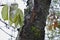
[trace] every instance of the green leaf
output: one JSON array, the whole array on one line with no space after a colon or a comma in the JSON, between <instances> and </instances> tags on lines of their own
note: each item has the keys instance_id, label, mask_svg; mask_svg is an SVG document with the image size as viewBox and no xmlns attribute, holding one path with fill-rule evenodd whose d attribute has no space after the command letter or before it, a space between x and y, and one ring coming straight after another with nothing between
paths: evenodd
<instances>
[{"instance_id":1,"label":"green leaf","mask_svg":"<svg viewBox=\"0 0 60 40\"><path fill-rule=\"evenodd\" d=\"M12 23L9 19L9 23L11 27L13 23L13 21Z\"/></svg>"},{"instance_id":2,"label":"green leaf","mask_svg":"<svg viewBox=\"0 0 60 40\"><path fill-rule=\"evenodd\" d=\"M10 8L9 17L11 22L15 23L18 19L17 20L18 16L17 18L18 14L17 12L16 14L16 12L18 8L18 4L16 3L12 3L14 4L11 4Z\"/></svg>"},{"instance_id":3,"label":"green leaf","mask_svg":"<svg viewBox=\"0 0 60 40\"><path fill-rule=\"evenodd\" d=\"M2 8L1 15L2 13L2 17L4 20L8 20L8 6L6 5Z\"/></svg>"},{"instance_id":4,"label":"green leaf","mask_svg":"<svg viewBox=\"0 0 60 40\"><path fill-rule=\"evenodd\" d=\"M23 25L24 18L22 10L18 9L17 8L16 14L15 14L13 19L12 16L13 16L11 12L10 17L10 21L14 23L15 23L15 27L17 27L18 23L20 26L24 26Z\"/></svg>"},{"instance_id":5,"label":"green leaf","mask_svg":"<svg viewBox=\"0 0 60 40\"><path fill-rule=\"evenodd\" d=\"M10 14L10 18L9 16L11 22L15 23L18 19L18 15L16 14L15 13L14 18L12 18L13 14L12 17Z\"/></svg>"},{"instance_id":6,"label":"green leaf","mask_svg":"<svg viewBox=\"0 0 60 40\"><path fill-rule=\"evenodd\" d=\"M15 23L15 29L18 25L18 20L19 20L17 15L17 21Z\"/></svg>"},{"instance_id":7,"label":"green leaf","mask_svg":"<svg viewBox=\"0 0 60 40\"><path fill-rule=\"evenodd\" d=\"M23 24L24 18L22 10L18 9L17 12L19 15L18 14L19 18L18 16L18 21L21 27Z\"/></svg>"},{"instance_id":8,"label":"green leaf","mask_svg":"<svg viewBox=\"0 0 60 40\"><path fill-rule=\"evenodd\" d=\"M15 23L15 28L17 28L18 24L18 19Z\"/></svg>"}]
</instances>

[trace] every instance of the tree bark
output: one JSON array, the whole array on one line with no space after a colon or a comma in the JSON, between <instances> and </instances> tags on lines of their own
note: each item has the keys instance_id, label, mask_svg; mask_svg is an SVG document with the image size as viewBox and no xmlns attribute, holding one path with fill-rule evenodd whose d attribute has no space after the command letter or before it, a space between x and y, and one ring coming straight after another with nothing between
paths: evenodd
<instances>
[{"instance_id":1,"label":"tree bark","mask_svg":"<svg viewBox=\"0 0 60 40\"><path fill-rule=\"evenodd\" d=\"M25 21L24 21L24 26L23 26L21 31L20 30L18 36L16 40L44 40L45 39L45 31L44 29L46 24L46 19L48 14L49 14L49 7L50 7L51 0L34 0L34 6L33 6L33 9L32 9L32 6L30 5L31 0L28 0L27 4L28 3L28 5L29 7L28 10L25 10L26 12L25 12ZM32 10L32 11L31 10Z\"/></svg>"}]
</instances>

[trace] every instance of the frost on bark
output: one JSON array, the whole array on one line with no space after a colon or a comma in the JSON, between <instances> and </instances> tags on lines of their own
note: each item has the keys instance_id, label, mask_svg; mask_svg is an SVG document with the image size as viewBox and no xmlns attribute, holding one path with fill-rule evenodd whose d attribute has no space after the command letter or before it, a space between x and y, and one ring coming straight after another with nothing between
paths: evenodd
<instances>
[{"instance_id":1,"label":"frost on bark","mask_svg":"<svg viewBox=\"0 0 60 40\"><path fill-rule=\"evenodd\" d=\"M46 18L49 13L49 9L51 1L52 0L34 0L33 4L34 2L34 6L32 3L32 0L28 0L27 3L28 8L26 9L25 10L25 19L24 24L21 31L19 31L18 38L18 40L44 40L45 36L45 30L44 30L46 23Z\"/></svg>"}]
</instances>

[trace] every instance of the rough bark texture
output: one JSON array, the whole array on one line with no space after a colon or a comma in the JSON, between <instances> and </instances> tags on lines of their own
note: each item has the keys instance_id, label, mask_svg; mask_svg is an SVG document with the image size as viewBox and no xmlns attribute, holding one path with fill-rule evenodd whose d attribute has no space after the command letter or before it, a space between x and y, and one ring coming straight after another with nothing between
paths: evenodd
<instances>
[{"instance_id":1,"label":"rough bark texture","mask_svg":"<svg viewBox=\"0 0 60 40\"><path fill-rule=\"evenodd\" d=\"M29 9L25 10L26 12L25 13L25 17L24 26L22 28L21 32L19 32L19 35L17 36L19 36L17 40L44 40L45 36L45 30L44 30L46 23L46 18L49 13L49 9L51 1L52 0L34 0L34 6L32 10L32 6L30 4L31 0L27 0L29 1L27 2L29 7L27 8Z\"/></svg>"}]
</instances>

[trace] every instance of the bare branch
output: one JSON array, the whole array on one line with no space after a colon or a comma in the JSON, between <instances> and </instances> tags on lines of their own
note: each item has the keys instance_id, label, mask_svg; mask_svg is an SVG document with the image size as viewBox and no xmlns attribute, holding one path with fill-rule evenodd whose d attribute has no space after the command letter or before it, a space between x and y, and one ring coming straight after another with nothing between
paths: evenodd
<instances>
[{"instance_id":1,"label":"bare branch","mask_svg":"<svg viewBox=\"0 0 60 40\"><path fill-rule=\"evenodd\" d=\"M0 27L1 30L10 36L14 38L16 38L10 34L9 34Z\"/></svg>"},{"instance_id":2,"label":"bare branch","mask_svg":"<svg viewBox=\"0 0 60 40\"><path fill-rule=\"evenodd\" d=\"M0 5L0 6L4 6L4 4Z\"/></svg>"}]
</instances>

